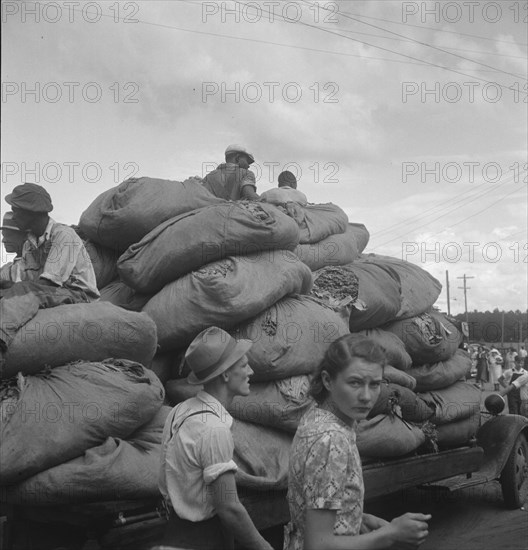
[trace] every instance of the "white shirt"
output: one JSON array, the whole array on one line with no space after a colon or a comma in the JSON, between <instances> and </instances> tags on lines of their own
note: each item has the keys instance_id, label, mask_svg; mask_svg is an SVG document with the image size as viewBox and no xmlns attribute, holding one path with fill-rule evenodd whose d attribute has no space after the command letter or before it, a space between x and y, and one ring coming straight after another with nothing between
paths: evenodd
<instances>
[{"instance_id":1,"label":"white shirt","mask_svg":"<svg viewBox=\"0 0 528 550\"><path fill-rule=\"evenodd\" d=\"M528 400L528 372L524 369L517 371L511 369L507 369L503 374L505 382L509 384L512 377L513 373L521 373L523 374L511 383L517 388L520 389L520 396L522 401Z\"/></svg>"},{"instance_id":2,"label":"white shirt","mask_svg":"<svg viewBox=\"0 0 528 550\"><path fill-rule=\"evenodd\" d=\"M162 495L172 506L177 515L183 519L196 522L211 518L216 514L208 486L221 475L228 471L237 472L237 466L233 460L234 444L230 429L233 421L231 416L217 399L204 391L200 391L197 396L177 405L169 415L165 423L162 440L159 488ZM215 414L207 413L199 414L189 417L192 413L205 410L214 411Z\"/></svg>"},{"instance_id":3,"label":"white shirt","mask_svg":"<svg viewBox=\"0 0 528 550\"><path fill-rule=\"evenodd\" d=\"M305 194L298 190L288 186L284 186L268 190L261 194L261 200L273 204L279 204L287 202L295 202L303 205L307 205L307 198Z\"/></svg>"},{"instance_id":4,"label":"white shirt","mask_svg":"<svg viewBox=\"0 0 528 550\"><path fill-rule=\"evenodd\" d=\"M25 281L37 281L41 278L48 280L59 286L85 292L88 297L93 300L99 297L93 265L81 239L71 227L56 222L50 217L48 224L43 234L38 237L29 232L28 237L23 246L20 264L21 279Z\"/></svg>"}]
</instances>

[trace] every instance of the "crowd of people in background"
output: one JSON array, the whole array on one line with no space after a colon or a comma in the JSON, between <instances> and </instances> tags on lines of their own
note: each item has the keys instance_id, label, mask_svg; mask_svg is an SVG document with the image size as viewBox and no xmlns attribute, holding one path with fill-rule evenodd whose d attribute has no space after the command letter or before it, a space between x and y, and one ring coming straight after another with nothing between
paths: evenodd
<instances>
[{"instance_id":1,"label":"crowd of people in background","mask_svg":"<svg viewBox=\"0 0 528 550\"><path fill-rule=\"evenodd\" d=\"M521 345L518 351L512 346L503 354L496 348L483 345L474 345L468 350L471 356L477 385L483 390L485 383L493 384L493 391L504 393L504 389L508 389L507 397L509 413L523 415L528 417L528 353L524 345Z\"/></svg>"}]
</instances>

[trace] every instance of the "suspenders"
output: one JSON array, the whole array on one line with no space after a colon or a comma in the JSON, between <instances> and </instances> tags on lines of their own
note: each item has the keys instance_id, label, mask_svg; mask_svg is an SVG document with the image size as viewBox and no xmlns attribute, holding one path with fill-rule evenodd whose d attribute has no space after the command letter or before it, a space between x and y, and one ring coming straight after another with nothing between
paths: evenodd
<instances>
[{"instance_id":1,"label":"suspenders","mask_svg":"<svg viewBox=\"0 0 528 550\"><path fill-rule=\"evenodd\" d=\"M188 415L189 416L185 417L183 421L179 424L177 429L179 429L186 420L191 417L200 414L208 414L206 413L212 414L219 418L220 418L218 414L215 412L209 409L205 409L203 410L197 411ZM174 433L173 426L172 422L174 418L174 416L172 417L169 435L169 440L173 438Z\"/></svg>"}]
</instances>

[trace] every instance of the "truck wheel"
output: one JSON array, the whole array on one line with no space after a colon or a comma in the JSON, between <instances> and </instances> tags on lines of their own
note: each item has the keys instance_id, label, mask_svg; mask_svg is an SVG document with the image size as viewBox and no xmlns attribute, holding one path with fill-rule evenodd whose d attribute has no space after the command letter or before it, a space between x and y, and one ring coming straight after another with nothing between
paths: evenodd
<instances>
[{"instance_id":1,"label":"truck wheel","mask_svg":"<svg viewBox=\"0 0 528 550\"><path fill-rule=\"evenodd\" d=\"M528 443L525 435L521 433L517 437L507 461L502 471L500 479L503 497L507 508L520 508L524 504L528 497Z\"/></svg>"}]
</instances>

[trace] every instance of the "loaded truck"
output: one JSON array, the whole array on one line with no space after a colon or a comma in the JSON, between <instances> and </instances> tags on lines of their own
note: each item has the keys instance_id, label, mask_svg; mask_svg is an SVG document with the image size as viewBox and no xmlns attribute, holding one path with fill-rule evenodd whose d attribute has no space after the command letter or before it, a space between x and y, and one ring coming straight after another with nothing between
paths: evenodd
<instances>
[{"instance_id":1,"label":"loaded truck","mask_svg":"<svg viewBox=\"0 0 528 550\"><path fill-rule=\"evenodd\" d=\"M519 415L502 414L493 402L487 400L486 404L492 412L481 412L482 422L475 438L466 445L437 452L418 453L402 458L362 461L366 501L413 487L440 487L449 492L499 480L505 505L509 508L519 508L528 500L528 419ZM159 498L146 500L99 502L85 504L53 506L20 506L2 503L1 543L4 550L52 549L56 550L141 549L149 550L160 543L166 521L166 512ZM239 488L239 494L258 530L272 530L288 522L289 518L286 490L274 491L258 491ZM281 548L280 536L273 541L277 548Z\"/></svg>"}]
</instances>

